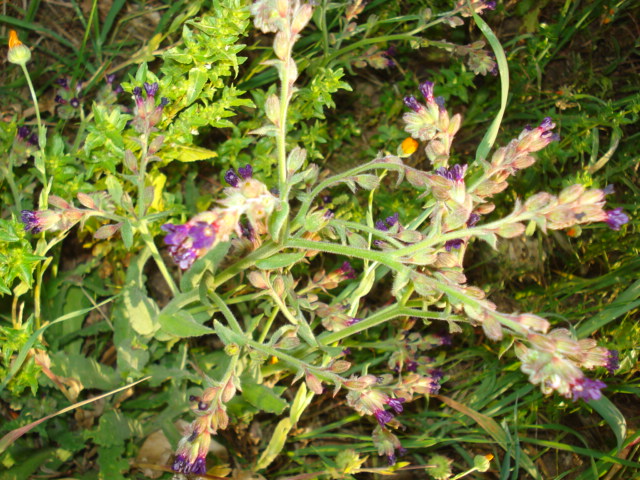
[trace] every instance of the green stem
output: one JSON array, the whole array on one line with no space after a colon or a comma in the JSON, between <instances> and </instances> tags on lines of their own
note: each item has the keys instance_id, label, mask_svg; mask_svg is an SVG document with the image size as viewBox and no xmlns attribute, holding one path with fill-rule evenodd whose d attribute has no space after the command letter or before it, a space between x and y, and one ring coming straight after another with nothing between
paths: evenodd
<instances>
[{"instance_id":1,"label":"green stem","mask_svg":"<svg viewBox=\"0 0 640 480\"><path fill-rule=\"evenodd\" d=\"M463 320L462 317L453 316L444 312L433 312L394 304L388 307L382 309L365 319L339 331L328 334L324 334L319 336L320 343L327 346L351 336L384 323L394 318L403 316L412 317L418 317L427 319L444 320Z\"/></svg>"},{"instance_id":2,"label":"green stem","mask_svg":"<svg viewBox=\"0 0 640 480\"><path fill-rule=\"evenodd\" d=\"M359 258L365 260L369 260L383 264L396 271L403 271L408 269L402 263L392 259L388 253L384 252L380 252L332 243L315 241L297 238L291 238L286 241L284 247L296 248L306 250L317 250L329 253L333 253L350 257Z\"/></svg>"},{"instance_id":3,"label":"green stem","mask_svg":"<svg viewBox=\"0 0 640 480\"><path fill-rule=\"evenodd\" d=\"M245 336L245 334L239 323L223 299L211 290L208 294L211 299L214 303L220 310L223 315L227 321L232 330L239 335L243 337Z\"/></svg>"},{"instance_id":4,"label":"green stem","mask_svg":"<svg viewBox=\"0 0 640 480\"><path fill-rule=\"evenodd\" d=\"M263 343L280 309L276 305L273 309L271 314L267 320L266 324L263 327L262 331L258 340L259 343Z\"/></svg>"},{"instance_id":5,"label":"green stem","mask_svg":"<svg viewBox=\"0 0 640 480\"><path fill-rule=\"evenodd\" d=\"M142 220L138 225L138 229L144 242L149 249L152 256L171 292L174 297L179 294L179 290L174 281L161 255L156 246L153 238L148 230L146 221Z\"/></svg>"}]
</instances>

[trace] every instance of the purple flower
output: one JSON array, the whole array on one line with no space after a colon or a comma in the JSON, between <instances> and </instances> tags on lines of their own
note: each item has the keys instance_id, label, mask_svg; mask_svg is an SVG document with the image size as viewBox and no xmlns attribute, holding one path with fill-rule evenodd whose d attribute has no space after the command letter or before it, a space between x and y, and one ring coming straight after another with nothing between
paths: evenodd
<instances>
[{"instance_id":1,"label":"purple flower","mask_svg":"<svg viewBox=\"0 0 640 480\"><path fill-rule=\"evenodd\" d=\"M159 87L158 83L155 82L152 84L145 82L143 85L147 95L147 97L153 97L155 96L157 92Z\"/></svg>"},{"instance_id":2,"label":"purple flower","mask_svg":"<svg viewBox=\"0 0 640 480\"><path fill-rule=\"evenodd\" d=\"M587 376L579 379L576 383L571 386L573 397L573 401L576 401L581 398L586 401L595 400L600 399L602 395L600 390L606 386L606 384L600 380L589 379Z\"/></svg>"},{"instance_id":3,"label":"purple flower","mask_svg":"<svg viewBox=\"0 0 640 480\"><path fill-rule=\"evenodd\" d=\"M605 195L609 195L614 193L615 192L615 188L613 184L608 184L602 190L602 191Z\"/></svg>"},{"instance_id":4,"label":"purple flower","mask_svg":"<svg viewBox=\"0 0 640 480\"><path fill-rule=\"evenodd\" d=\"M401 397L397 398L390 398L387 400L387 404L398 414L402 413L403 409L403 405L402 405L405 401L405 399Z\"/></svg>"},{"instance_id":5,"label":"purple flower","mask_svg":"<svg viewBox=\"0 0 640 480\"><path fill-rule=\"evenodd\" d=\"M611 229L619 231L621 226L629 222L629 217L623 212L622 208L619 207L605 212L607 216L605 221Z\"/></svg>"},{"instance_id":6,"label":"purple flower","mask_svg":"<svg viewBox=\"0 0 640 480\"><path fill-rule=\"evenodd\" d=\"M435 173L449 180L457 182L462 182L468 165L455 165L448 169L445 167L441 167L436 170Z\"/></svg>"},{"instance_id":7,"label":"purple flower","mask_svg":"<svg viewBox=\"0 0 640 480\"><path fill-rule=\"evenodd\" d=\"M335 217L335 213L334 210L330 209L327 209L323 215L324 219L330 220L331 219Z\"/></svg>"},{"instance_id":8,"label":"purple flower","mask_svg":"<svg viewBox=\"0 0 640 480\"><path fill-rule=\"evenodd\" d=\"M62 78L62 77L57 79L53 82L60 86L66 89L68 89L68 82L66 78Z\"/></svg>"},{"instance_id":9,"label":"purple flower","mask_svg":"<svg viewBox=\"0 0 640 480\"><path fill-rule=\"evenodd\" d=\"M225 181L232 187L238 187L239 179L238 175L237 175L233 169L228 169L224 176Z\"/></svg>"},{"instance_id":10,"label":"purple flower","mask_svg":"<svg viewBox=\"0 0 640 480\"><path fill-rule=\"evenodd\" d=\"M351 326L358 323L363 320L361 318L351 317L345 322L346 327L347 326Z\"/></svg>"},{"instance_id":11,"label":"purple flower","mask_svg":"<svg viewBox=\"0 0 640 480\"><path fill-rule=\"evenodd\" d=\"M449 252L453 249L459 249L464 243L465 242L461 239L454 239L446 241L444 246L446 251Z\"/></svg>"},{"instance_id":12,"label":"purple flower","mask_svg":"<svg viewBox=\"0 0 640 480\"><path fill-rule=\"evenodd\" d=\"M168 224L164 224L161 229L169 233L164 239L165 244L170 245L179 245L187 239L189 231L189 227L185 224L179 225Z\"/></svg>"},{"instance_id":13,"label":"purple flower","mask_svg":"<svg viewBox=\"0 0 640 480\"><path fill-rule=\"evenodd\" d=\"M116 76L115 74L109 74L105 76L106 83L111 85L115 80Z\"/></svg>"},{"instance_id":14,"label":"purple flower","mask_svg":"<svg viewBox=\"0 0 640 480\"><path fill-rule=\"evenodd\" d=\"M441 368L437 368L429 370L429 374L434 380L438 381L443 378L444 374L444 373Z\"/></svg>"},{"instance_id":15,"label":"purple flower","mask_svg":"<svg viewBox=\"0 0 640 480\"><path fill-rule=\"evenodd\" d=\"M611 375L620 367L619 358L619 352L616 350L608 350L607 357L607 362L605 367Z\"/></svg>"},{"instance_id":16,"label":"purple flower","mask_svg":"<svg viewBox=\"0 0 640 480\"><path fill-rule=\"evenodd\" d=\"M474 227L480 219L480 215L475 213L471 213L466 223L467 227Z\"/></svg>"},{"instance_id":17,"label":"purple flower","mask_svg":"<svg viewBox=\"0 0 640 480\"><path fill-rule=\"evenodd\" d=\"M204 411L208 409L209 407L209 403L203 401L199 401L201 402L198 402L198 409L202 411Z\"/></svg>"},{"instance_id":18,"label":"purple flower","mask_svg":"<svg viewBox=\"0 0 640 480\"><path fill-rule=\"evenodd\" d=\"M386 223L389 228L393 227L394 225L398 223L399 219L399 213L397 212L390 216L385 219L385 221Z\"/></svg>"},{"instance_id":19,"label":"purple flower","mask_svg":"<svg viewBox=\"0 0 640 480\"><path fill-rule=\"evenodd\" d=\"M434 102L434 98L433 93L434 83L429 81L426 81L419 85L419 89L422 94L427 102L429 103L433 103Z\"/></svg>"},{"instance_id":20,"label":"purple flower","mask_svg":"<svg viewBox=\"0 0 640 480\"><path fill-rule=\"evenodd\" d=\"M21 210L21 220L25 225L24 229L28 232L30 231L35 234L42 231L42 227L38 212L34 211L26 210Z\"/></svg>"},{"instance_id":21,"label":"purple flower","mask_svg":"<svg viewBox=\"0 0 640 480\"><path fill-rule=\"evenodd\" d=\"M347 279L352 279L356 278L356 272L348 261L345 261L342 265L338 270L338 272L342 274Z\"/></svg>"},{"instance_id":22,"label":"purple flower","mask_svg":"<svg viewBox=\"0 0 640 480\"><path fill-rule=\"evenodd\" d=\"M212 245L215 240L216 234L216 229L214 225L204 222L198 222L189 228L189 235L192 239L192 246L197 249L208 248Z\"/></svg>"},{"instance_id":23,"label":"purple flower","mask_svg":"<svg viewBox=\"0 0 640 480\"><path fill-rule=\"evenodd\" d=\"M78 108L80 104L78 98L74 97L69 102L70 106L74 108Z\"/></svg>"},{"instance_id":24,"label":"purple flower","mask_svg":"<svg viewBox=\"0 0 640 480\"><path fill-rule=\"evenodd\" d=\"M164 107L169 103L169 100L165 97L161 97L161 101L160 102L159 107L163 108Z\"/></svg>"},{"instance_id":25,"label":"purple flower","mask_svg":"<svg viewBox=\"0 0 640 480\"><path fill-rule=\"evenodd\" d=\"M137 86L131 91L136 98L141 97L142 91L141 87Z\"/></svg>"},{"instance_id":26,"label":"purple flower","mask_svg":"<svg viewBox=\"0 0 640 480\"><path fill-rule=\"evenodd\" d=\"M418 113L424 109L424 107L412 96L405 96L403 100L404 104L415 112Z\"/></svg>"},{"instance_id":27,"label":"purple flower","mask_svg":"<svg viewBox=\"0 0 640 480\"><path fill-rule=\"evenodd\" d=\"M177 455L172 465L172 469L173 471L185 474L199 474L201 475L206 474L206 459L201 456L197 456L193 462L190 461L186 454L182 453Z\"/></svg>"},{"instance_id":28,"label":"purple flower","mask_svg":"<svg viewBox=\"0 0 640 480\"><path fill-rule=\"evenodd\" d=\"M327 204L331 203L333 199L331 195L326 195L322 196L322 201L326 204Z\"/></svg>"},{"instance_id":29,"label":"purple flower","mask_svg":"<svg viewBox=\"0 0 640 480\"><path fill-rule=\"evenodd\" d=\"M30 128L27 126L20 126L17 131L17 135L18 139L25 141L30 134L31 132Z\"/></svg>"},{"instance_id":30,"label":"purple flower","mask_svg":"<svg viewBox=\"0 0 640 480\"><path fill-rule=\"evenodd\" d=\"M55 102L63 105L67 103L67 101L60 95L56 95L54 99Z\"/></svg>"},{"instance_id":31,"label":"purple flower","mask_svg":"<svg viewBox=\"0 0 640 480\"><path fill-rule=\"evenodd\" d=\"M495 10L496 6L496 2L492 0L484 0L484 7L490 10Z\"/></svg>"},{"instance_id":32,"label":"purple flower","mask_svg":"<svg viewBox=\"0 0 640 480\"><path fill-rule=\"evenodd\" d=\"M434 99L435 102L438 106L440 111L445 111L446 109L445 103L445 99L443 96L439 96Z\"/></svg>"},{"instance_id":33,"label":"purple flower","mask_svg":"<svg viewBox=\"0 0 640 480\"><path fill-rule=\"evenodd\" d=\"M244 167L242 167L238 168L238 173L241 178L245 180L251 178L253 174L253 170L251 165L248 164Z\"/></svg>"},{"instance_id":34,"label":"purple flower","mask_svg":"<svg viewBox=\"0 0 640 480\"><path fill-rule=\"evenodd\" d=\"M375 227L377 230L384 231L388 231L389 229L386 224L381 220L379 220L375 222Z\"/></svg>"},{"instance_id":35,"label":"purple flower","mask_svg":"<svg viewBox=\"0 0 640 480\"><path fill-rule=\"evenodd\" d=\"M412 360L408 360L405 365L406 370L409 372L416 372L417 370L418 364L417 362Z\"/></svg>"},{"instance_id":36,"label":"purple flower","mask_svg":"<svg viewBox=\"0 0 640 480\"><path fill-rule=\"evenodd\" d=\"M119 85L113 90L115 94L119 94L123 92L124 90L122 86L123 85Z\"/></svg>"},{"instance_id":37,"label":"purple flower","mask_svg":"<svg viewBox=\"0 0 640 480\"><path fill-rule=\"evenodd\" d=\"M452 340L451 336L447 333L440 333L433 335L440 340L440 345L445 346L449 346L452 344Z\"/></svg>"},{"instance_id":38,"label":"purple flower","mask_svg":"<svg viewBox=\"0 0 640 480\"><path fill-rule=\"evenodd\" d=\"M383 426L394 418L394 416L391 412L379 409L374 412L374 416L375 416L380 426L385 427Z\"/></svg>"},{"instance_id":39,"label":"purple flower","mask_svg":"<svg viewBox=\"0 0 640 480\"><path fill-rule=\"evenodd\" d=\"M36 133L33 133L28 137L27 142L28 143L34 146L38 146L39 144L38 137Z\"/></svg>"},{"instance_id":40,"label":"purple flower","mask_svg":"<svg viewBox=\"0 0 640 480\"><path fill-rule=\"evenodd\" d=\"M182 225L165 224L161 228L169 234L164 237L165 244L169 245L168 252L181 269L185 270L189 268L198 257L198 248L194 247L194 243L190 235L192 227L186 224ZM194 233L199 236L199 240L203 242L202 234L196 226Z\"/></svg>"},{"instance_id":41,"label":"purple flower","mask_svg":"<svg viewBox=\"0 0 640 480\"><path fill-rule=\"evenodd\" d=\"M207 471L206 466L206 460L203 456L198 456L195 461L191 467L191 472L189 473L196 474L206 474Z\"/></svg>"}]
</instances>

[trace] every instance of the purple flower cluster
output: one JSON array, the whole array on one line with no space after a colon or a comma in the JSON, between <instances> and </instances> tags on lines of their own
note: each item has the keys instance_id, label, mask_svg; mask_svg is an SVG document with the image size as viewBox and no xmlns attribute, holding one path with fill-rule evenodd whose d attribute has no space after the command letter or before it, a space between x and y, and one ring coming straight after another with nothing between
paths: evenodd
<instances>
[{"instance_id":1,"label":"purple flower cluster","mask_svg":"<svg viewBox=\"0 0 640 480\"><path fill-rule=\"evenodd\" d=\"M435 172L438 175L454 182L460 183L464 181L464 177L467 169L467 165L455 165L449 168L443 167L438 168Z\"/></svg>"},{"instance_id":2,"label":"purple flower cluster","mask_svg":"<svg viewBox=\"0 0 640 480\"><path fill-rule=\"evenodd\" d=\"M185 270L189 268L198 257L201 249L207 249L214 243L217 230L216 225L204 222L197 222L178 225L166 224L161 227L164 231L168 232L164 239L165 244L169 245L168 252L181 269Z\"/></svg>"},{"instance_id":3,"label":"purple flower cluster","mask_svg":"<svg viewBox=\"0 0 640 480\"><path fill-rule=\"evenodd\" d=\"M576 401L581 398L586 401L601 399L601 389L607 386L606 384L600 380L596 380L585 377L581 377L576 383L571 386L571 392L573 396L573 401Z\"/></svg>"},{"instance_id":4,"label":"purple flower cluster","mask_svg":"<svg viewBox=\"0 0 640 480\"><path fill-rule=\"evenodd\" d=\"M419 89L428 104L436 103L433 93L434 83L429 81L426 81L419 85ZM414 96L406 96L403 101L407 107L411 108L414 112L419 113L425 110L425 106L418 102Z\"/></svg>"},{"instance_id":5,"label":"purple flower cluster","mask_svg":"<svg viewBox=\"0 0 640 480\"><path fill-rule=\"evenodd\" d=\"M393 412L381 409L374 410L374 415L381 427L384 427L386 423L390 422L395 416ZM404 398L388 398L386 401L387 405L389 405L396 414L402 413L403 409Z\"/></svg>"},{"instance_id":6,"label":"purple flower cluster","mask_svg":"<svg viewBox=\"0 0 640 480\"><path fill-rule=\"evenodd\" d=\"M617 231L620 230L621 226L629 222L629 217L623 212L622 208L619 207L605 212L607 216L605 221L609 226L612 229Z\"/></svg>"},{"instance_id":7,"label":"purple flower cluster","mask_svg":"<svg viewBox=\"0 0 640 480\"><path fill-rule=\"evenodd\" d=\"M33 211L27 210L21 210L21 220L25 225L24 229L28 232L30 231L35 234L42 231L42 223L37 211Z\"/></svg>"},{"instance_id":8,"label":"purple flower cluster","mask_svg":"<svg viewBox=\"0 0 640 480\"><path fill-rule=\"evenodd\" d=\"M180 454L176 456L176 457L172 465L172 470L179 473L188 474L204 475L207 471L206 466L206 458L202 456L197 456L193 462L189 462L189 457L185 454Z\"/></svg>"},{"instance_id":9,"label":"purple flower cluster","mask_svg":"<svg viewBox=\"0 0 640 480\"><path fill-rule=\"evenodd\" d=\"M460 248L464 243L465 242L461 239L454 239L446 241L444 246L446 251L449 252L454 249L460 249Z\"/></svg>"},{"instance_id":10,"label":"purple flower cluster","mask_svg":"<svg viewBox=\"0 0 640 480\"><path fill-rule=\"evenodd\" d=\"M397 212L390 216L389 216L384 220L379 220L375 222L375 229L382 231L387 231L399 222L399 213Z\"/></svg>"},{"instance_id":11,"label":"purple flower cluster","mask_svg":"<svg viewBox=\"0 0 640 480\"><path fill-rule=\"evenodd\" d=\"M619 369L620 365L619 360L619 352L616 350L608 350L607 357L607 362L605 367L611 375L612 374Z\"/></svg>"},{"instance_id":12,"label":"purple flower cluster","mask_svg":"<svg viewBox=\"0 0 640 480\"><path fill-rule=\"evenodd\" d=\"M247 180L252 178L253 173L253 169L251 165L248 164L244 167L238 168L238 174L236 174L235 170L232 168L227 171L224 176L225 181L232 187L238 187L240 180Z\"/></svg>"},{"instance_id":13,"label":"purple flower cluster","mask_svg":"<svg viewBox=\"0 0 640 480\"><path fill-rule=\"evenodd\" d=\"M337 269L338 273L339 273L346 279L352 279L356 278L356 272L348 261L345 261L339 269Z\"/></svg>"},{"instance_id":14,"label":"purple flower cluster","mask_svg":"<svg viewBox=\"0 0 640 480\"><path fill-rule=\"evenodd\" d=\"M31 133L31 129L27 126L20 126L17 131L17 135L18 139L29 144L34 146L38 146L39 142L38 135L35 133Z\"/></svg>"}]
</instances>

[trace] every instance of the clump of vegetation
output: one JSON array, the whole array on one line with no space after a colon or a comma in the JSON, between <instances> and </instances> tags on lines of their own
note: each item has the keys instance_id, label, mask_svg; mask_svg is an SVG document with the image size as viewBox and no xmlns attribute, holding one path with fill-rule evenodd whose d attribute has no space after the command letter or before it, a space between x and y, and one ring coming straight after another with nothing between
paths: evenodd
<instances>
[{"instance_id":1,"label":"clump of vegetation","mask_svg":"<svg viewBox=\"0 0 640 480\"><path fill-rule=\"evenodd\" d=\"M629 320L639 304L635 237L637 160L628 145L638 135L627 128L638 116L638 94L617 75L596 74L583 87L563 85L551 95L542 88L542 78L589 23L624 21L626 7L565 5L562 16L544 24L545 10L478 0L434 3L429 8L385 2L336 4L295 0L222 0L212 5L169 3L156 9L115 1L103 12L96 1L86 13L78 4L70 16L82 25L80 46L51 30L34 9L5 18L9 29L6 92L28 91L21 108L4 118L0 232L0 291L4 308L0 326L0 405L1 409L0 472L8 478L34 478L46 471L53 478L353 478L365 475L400 475L417 469L436 479L480 478L488 470L502 478L622 478L640 465L632 459L637 442L629 396L638 393L636 366L638 330ZM154 32L143 30L140 42L121 35L141 15L157 22ZM31 50L27 32L43 34L48 40ZM584 432L585 417L603 432L600 438ZM610 146L601 153L600 138L606 136ZM500 21L516 23L500 32Z\"/></svg>"}]
</instances>

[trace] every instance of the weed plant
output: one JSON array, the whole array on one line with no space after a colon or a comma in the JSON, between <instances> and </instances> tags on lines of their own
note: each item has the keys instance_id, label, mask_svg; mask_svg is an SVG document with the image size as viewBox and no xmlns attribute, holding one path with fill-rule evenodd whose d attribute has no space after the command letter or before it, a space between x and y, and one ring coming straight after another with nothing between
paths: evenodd
<instances>
[{"instance_id":1,"label":"weed plant","mask_svg":"<svg viewBox=\"0 0 640 480\"><path fill-rule=\"evenodd\" d=\"M524 1L514 7L486 1L434 2L429 6L391 2L303 3L297 0L220 1L144 6L125 2L71 6L83 38L70 40L38 18L38 2L0 18L14 30L8 30L6 103L31 98L0 124L3 149L0 232L1 351L0 364L0 473L3 478L221 478L367 478L378 475L415 475L431 478L630 478L638 468L634 409L626 399L639 395L636 373L638 329L630 316L638 307L636 212L637 156L632 148L639 96L626 76L595 64L590 77L579 53L565 61L580 72L575 83L556 85L552 70L566 48L599 21L602 38L633 11L627 4L566 2L552 22L545 23L546 10ZM135 28L145 33L141 44L122 32ZM520 35L502 26L514 19L521 22ZM619 52L615 64L625 66L633 54ZM156 28L139 27L137 18L153 19ZM47 41L27 45L35 32Z\"/></svg>"}]
</instances>

